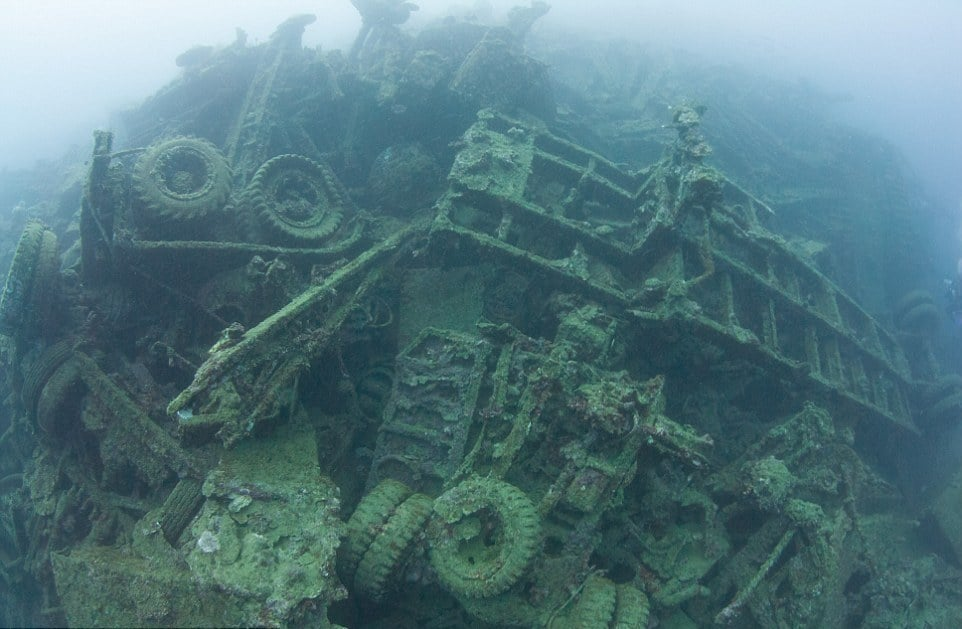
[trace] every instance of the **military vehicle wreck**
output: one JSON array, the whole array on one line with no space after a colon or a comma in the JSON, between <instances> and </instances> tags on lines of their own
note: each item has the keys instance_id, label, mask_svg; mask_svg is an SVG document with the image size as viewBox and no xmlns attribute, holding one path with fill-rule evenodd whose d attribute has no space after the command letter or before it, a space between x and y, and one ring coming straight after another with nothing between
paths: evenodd
<instances>
[{"instance_id":1,"label":"military vehicle wreck","mask_svg":"<svg viewBox=\"0 0 962 629\"><path fill-rule=\"evenodd\" d=\"M701 108L680 102L667 121L678 135L659 161L631 172L553 128L548 69L524 53L523 38L545 5L515 10L504 28L450 20L409 36L398 29L412 9L408 2L357 3L366 21L350 54L306 50L300 43L309 15L287 20L267 43L200 50L180 57L184 75L127 116L122 150L109 132L97 132L76 224L64 234L31 220L20 238L0 304L8 387L0 545L7 624L136 625L643 627L657 618L661 626L891 626L896 620L953 624L961 618L958 481L926 510L908 507L893 462L899 448L923 448L953 426L962 408L962 379L943 374L926 343L934 306L925 294L910 295L899 308L897 332L877 320L766 223L773 208L705 162L711 150L699 129ZM920 512L947 543L940 556L913 545Z\"/></svg>"}]
</instances>

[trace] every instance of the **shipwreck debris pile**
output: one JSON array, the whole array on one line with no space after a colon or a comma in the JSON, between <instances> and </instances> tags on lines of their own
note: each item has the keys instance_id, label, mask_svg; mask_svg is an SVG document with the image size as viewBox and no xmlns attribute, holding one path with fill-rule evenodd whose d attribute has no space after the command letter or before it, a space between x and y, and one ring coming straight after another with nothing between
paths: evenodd
<instances>
[{"instance_id":1,"label":"shipwreck debris pile","mask_svg":"<svg viewBox=\"0 0 962 629\"><path fill-rule=\"evenodd\" d=\"M128 149L115 150L111 133L97 132L75 225L61 235L37 220L26 223L0 301L7 393L0 476L0 575L7 586L2 601L7 624L347 626L642 627L655 620L668 626L890 626L903 613L948 626L962 618L957 478L929 500L907 500L897 453L931 448L958 423L962 382L941 370L932 350L932 297L914 293L897 309L894 333L769 225L775 210L714 166L701 125L702 107L680 102L670 113L675 136L660 158L633 172L554 126L555 103L545 65L525 54L524 39L547 7L540 2L512 13L507 27L452 21L409 35L397 28L416 6L387 0L355 3L365 22L351 53L308 51L299 41L312 16L293 17L264 45L235 44L184 59L184 75L126 116ZM914 546L920 521L945 542L937 555ZM913 574L913 591L889 576L896 571Z\"/></svg>"}]
</instances>

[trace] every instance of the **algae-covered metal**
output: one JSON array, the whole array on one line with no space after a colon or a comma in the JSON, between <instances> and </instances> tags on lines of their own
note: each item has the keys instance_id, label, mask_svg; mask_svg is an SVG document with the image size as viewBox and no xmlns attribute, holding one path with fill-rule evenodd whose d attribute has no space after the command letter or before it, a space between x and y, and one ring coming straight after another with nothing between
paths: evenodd
<instances>
[{"instance_id":1,"label":"algae-covered metal","mask_svg":"<svg viewBox=\"0 0 962 629\"><path fill-rule=\"evenodd\" d=\"M518 8L502 28L452 20L411 35L399 30L413 4L356 1L365 23L350 55L305 49L299 39L311 16L293 17L264 45L235 44L184 56L184 75L126 117L128 148L114 150L112 133L97 132L70 248L60 253L57 232L39 222L26 223L0 302L10 426L0 439L5 463L0 481L0 574L9 587L5 620L14 624L537 627L752 626L880 626L894 616L879 600L908 595L883 574L911 560L919 595L946 620L962 615L957 586L934 587L956 568L913 556L903 537L919 516L942 533L959 560L951 484L926 512L910 511L892 458L928 447L957 421L960 382L941 372L923 338L931 318L930 300L914 297L900 308L901 338L872 316L796 245L767 226L776 210L708 162L712 149L700 130L702 107L679 103L666 120L676 136L658 160L630 171L557 122L547 69L524 52L523 39L547 5Z\"/></svg>"}]
</instances>

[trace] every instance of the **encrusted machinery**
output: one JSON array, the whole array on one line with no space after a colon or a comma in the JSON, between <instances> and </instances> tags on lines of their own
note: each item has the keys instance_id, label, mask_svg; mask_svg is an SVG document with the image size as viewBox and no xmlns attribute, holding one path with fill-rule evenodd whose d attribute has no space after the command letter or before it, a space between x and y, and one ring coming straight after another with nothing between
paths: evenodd
<instances>
[{"instance_id":1,"label":"encrusted machinery","mask_svg":"<svg viewBox=\"0 0 962 629\"><path fill-rule=\"evenodd\" d=\"M597 597L590 565L639 574L659 606L716 604L719 623L742 614L757 590L784 579L774 565L792 554L836 575L822 584L833 593L832 607L801 600L794 612L807 623L838 622L844 586L857 571L853 556L864 549L843 531L857 531L856 515L843 510L838 488L805 486L807 475L841 474L860 488L869 478L850 445L856 432L915 435L910 406L908 365L895 339L798 253L762 226L758 215L772 210L702 163L693 109L675 114L680 140L662 162L631 176L599 156L550 134L541 124L485 111L463 137L423 257L405 272L398 322L408 346L397 357L394 388L386 405L367 485L396 481L437 498L436 514L424 544L440 583L476 618L501 626L561 625L589 611L579 596L561 597L558 592L584 590ZM763 397L743 399L739 410L771 423L785 413L784 399L808 399L832 409L832 417L815 407L797 417L818 417L823 435L790 418L798 441L714 475L722 493L743 491L752 498L748 507L719 511L719 494L693 487L669 498L674 475L698 475L727 457L714 454L710 417L696 429L666 418L665 391L695 390L691 382L667 387L664 378L705 359L707 353L719 362L750 366ZM647 508L646 493L653 508L698 515L661 533L643 530L641 522L658 520L641 513L633 525L615 513ZM523 537L506 512L512 499L532 505L510 509L542 537L542 552L534 559L503 544ZM460 308L461 314L439 313L424 305L426 282ZM709 590L709 577L738 544L745 562L723 570L725 585ZM740 517L756 517L761 527L749 545L729 530ZM614 584L598 614L613 624L618 616ZM509 563L498 552L517 558L517 575L503 584L495 575ZM626 596L648 614L646 596L625 582ZM800 461L817 442L827 448L821 459ZM638 551L631 559L608 545L615 540ZM791 495L803 485L806 498L821 490L821 505ZM525 497L494 499L500 487ZM760 609L753 610L759 622L779 622ZM673 470L663 480L654 461ZM478 260L470 273L457 261ZM467 330L478 320L490 321L476 332ZM457 332L419 325L463 327ZM843 528L830 533L830 520Z\"/></svg>"},{"instance_id":2,"label":"encrusted machinery","mask_svg":"<svg viewBox=\"0 0 962 629\"><path fill-rule=\"evenodd\" d=\"M908 361L898 340L823 273L805 251L765 227L773 209L708 164L698 107L682 104L671 111L677 139L652 165L630 172L550 125L551 98L540 81L520 86L492 71L505 61L535 80L546 73L518 44L546 5L516 10L504 29L452 22L411 41L397 29L413 5L399 2L356 3L366 22L349 58L306 51L299 39L311 16L292 17L267 43L251 48L241 39L219 52L184 56L185 76L130 118L145 146L114 151L112 134L97 133L73 244L61 255L56 232L38 222L27 223L0 303L11 425L1 438L0 577L40 607L18 624L332 626L645 627L651 618L670 626L882 626L894 616L878 600L916 604L904 587L877 575L908 564L922 583L944 583L954 568L917 560L894 538L911 534L913 521L886 458L896 443L915 449L957 421L961 384L917 351ZM211 80L225 91L147 134L148 113ZM938 498L928 517L957 555L957 479ZM896 316L903 334L925 334L935 317L930 297L911 294ZM951 586L917 592L950 626L960 607Z\"/></svg>"},{"instance_id":3,"label":"encrusted machinery","mask_svg":"<svg viewBox=\"0 0 962 629\"><path fill-rule=\"evenodd\" d=\"M248 326L254 328L309 284L312 269L318 274L319 294L299 311L305 335L284 348L272 348L274 363L258 374L243 366L239 387L261 387L265 394L255 406L271 418L294 408L297 372L311 355L311 336L337 298L325 275L343 291L345 317L364 293L343 283L377 276L378 246L357 257L372 241L364 234L369 221L352 206L346 190L316 151L309 157L292 154L294 146L278 156L263 141L270 110L285 71L298 70L304 19L294 19L282 26L269 44L240 54L265 58L232 134L217 142L217 134L183 126L152 137L146 147L114 151L112 133L98 131L69 250L62 254L55 231L38 221L27 222L0 303L4 337L5 385L12 389L4 407L11 420L4 434L2 549L5 623L24 625L282 625L297 621L327 625L327 604L343 596L332 562L341 535L337 489L320 470L313 425L304 419L276 427L249 452L242 445L225 452L206 444L216 429L231 444L256 425L245 416L192 414L188 407L171 423L165 410L176 392L188 384L219 334L221 341L211 355L235 347ZM261 125L249 126L251 110L259 110ZM282 315L278 326L290 332L291 317ZM230 407L254 398L238 394ZM247 366L256 362L241 344ZM335 316L332 334L345 320Z\"/></svg>"},{"instance_id":4,"label":"encrusted machinery","mask_svg":"<svg viewBox=\"0 0 962 629\"><path fill-rule=\"evenodd\" d=\"M697 124L697 114L690 110L689 119L675 122L682 132L673 155L631 177L601 157L548 133L538 122L531 125L483 111L477 124L465 134L466 145L455 159L451 177L452 185L436 230L451 232L479 251L496 252L518 265L531 268L618 308L645 341L657 345L684 333L765 369L774 383L785 380L797 389L801 375L822 399L843 399L856 414L914 432L909 404L910 372L897 340L800 254L760 223L770 208L704 164L684 134Z\"/></svg>"}]
</instances>

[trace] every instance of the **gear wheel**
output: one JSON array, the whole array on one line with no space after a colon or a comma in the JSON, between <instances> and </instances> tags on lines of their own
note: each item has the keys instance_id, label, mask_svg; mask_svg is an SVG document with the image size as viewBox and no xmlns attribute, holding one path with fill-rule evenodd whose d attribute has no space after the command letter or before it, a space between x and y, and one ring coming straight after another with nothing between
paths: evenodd
<instances>
[{"instance_id":1,"label":"gear wheel","mask_svg":"<svg viewBox=\"0 0 962 629\"><path fill-rule=\"evenodd\" d=\"M332 170L327 166L300 155L284 154L273 158L264 163L253 176L246 194L246 205L266 232L266 238L273 243L283 245L308 245L315 244L331 235L340 226L347 200L347 196Z\"/></svg>"},{"instance_id":2,"label":"gear wheel","mask_svg":"<svg viewBox=\"0 0 962 629\"><path fill-rule=\"evenodd\" d=\"M231 189L231 171L225 158L214 145L204 139L179 137L151 145L137 162L134 173L134 187L143 202L143 218L148 221L157 221L169 219L184 222L198 219L223 206L229 197Z\"/></svg>"}]
</instances>

